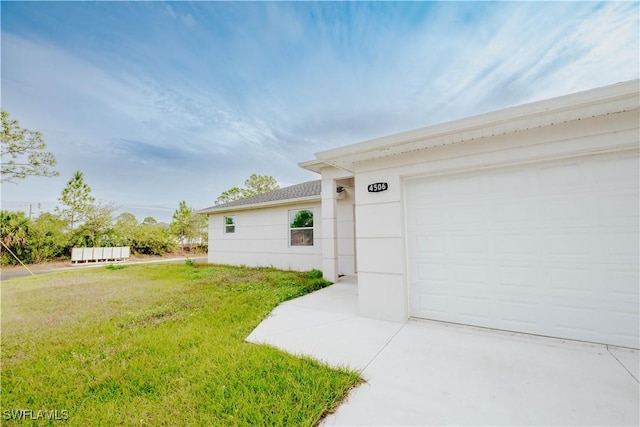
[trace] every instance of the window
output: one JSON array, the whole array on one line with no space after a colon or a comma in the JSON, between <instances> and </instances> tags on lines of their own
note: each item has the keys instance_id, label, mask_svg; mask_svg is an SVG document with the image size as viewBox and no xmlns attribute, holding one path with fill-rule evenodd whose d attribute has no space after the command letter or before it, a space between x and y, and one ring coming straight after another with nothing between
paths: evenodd
<instances>
[{"instance_id":1,"label":"window","mask_svg":"<svg viewBox=\"0 0 640 427\"><path fill-rule=\"evenodd\" d=\"M313 246L313 212L310 210L294 210L289 211L290 233L290 246Z\"/></svg>"},{"instance_id":2,"label":"window","mask_svg":"<svg viewBox=\"0 0 640 427\"><path fill-rule=\"evenodd\" d=\"M235 233L235 218L232 216L226 216L224 217L225 227L225 233Z\"/></svg>"}]
</instances>

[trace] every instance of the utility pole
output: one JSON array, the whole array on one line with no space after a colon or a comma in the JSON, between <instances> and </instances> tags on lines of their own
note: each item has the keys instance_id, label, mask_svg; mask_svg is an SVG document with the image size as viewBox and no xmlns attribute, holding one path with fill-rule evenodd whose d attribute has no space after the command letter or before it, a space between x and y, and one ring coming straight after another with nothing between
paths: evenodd
<instances>
[{"instance_id":1,"label":"utility pole","mask_svg":"<svg viewBox=\"0 0 640 427\"><path fill-rule=\"evenodd\" d=\"M30 204L29 207L29 221L31 221L32 215L32 204Z\"/></svg>"}]
</instances>

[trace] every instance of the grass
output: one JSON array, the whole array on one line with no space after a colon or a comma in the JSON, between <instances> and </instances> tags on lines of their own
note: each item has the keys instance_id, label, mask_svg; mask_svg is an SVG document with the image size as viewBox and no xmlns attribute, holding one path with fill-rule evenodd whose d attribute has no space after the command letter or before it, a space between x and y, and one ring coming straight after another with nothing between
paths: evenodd
<instances>
[{"instance_id":1,"label":"grass","mask_svg":"<svg viewBox=\"0 0 640 427\"><path fill-rule=\"evenodd\" d=\"M337 406L349 390L361 381L357 373L346 369L332 369L311 359L295 357L268 346L250 344L243 341L254 328L278 303L327 285L317 274L223 266L156 264L129 266L123 269L101 268L15 279L2 283L2 365L1 402L3 425L55 425L63 422L45 419L56 415L68 426L214 425L314 425ZM27 423L12 411L27 410Z\"/></svg>"}]
</instances>

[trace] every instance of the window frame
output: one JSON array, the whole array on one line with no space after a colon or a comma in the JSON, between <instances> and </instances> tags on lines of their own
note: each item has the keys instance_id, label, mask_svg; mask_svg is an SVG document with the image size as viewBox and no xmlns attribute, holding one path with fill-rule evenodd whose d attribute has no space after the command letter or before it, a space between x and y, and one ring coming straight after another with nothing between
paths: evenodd
<instances>
[{"instance_id":1,"label":"window frame","mask_svg":"<svg viewBox=\"0 0 640 427\"><path fill-rule=\"evenodd\" d=\"M235 234L236 223L235 220L235 215L231 215L227 216L223 216L223 230L224 234ZM228 220L231 220L231 224L228 223ZM231 230L230 232L230 228L231 226Z\"/></svg>"},{"instance_id":2,"label":"window frame","mask_svg":"<svg viewBox=\"0 0 640 427\"><path fill-rule=\"evenodd\" d=\"M313 218L315 215L314 208L300 208L298 209L290 209L287 211L288 219L288 243L289 247L313 247L315 244L315 222ZM294 218L297 213L303 211L307 211L311 213L312 226L308 227L293 227L292 224ZM300 231L302 230L311 230L311 244L298 243L298 244L293 243L292 235L294 231Z\"/></svg>"}]
</instances>

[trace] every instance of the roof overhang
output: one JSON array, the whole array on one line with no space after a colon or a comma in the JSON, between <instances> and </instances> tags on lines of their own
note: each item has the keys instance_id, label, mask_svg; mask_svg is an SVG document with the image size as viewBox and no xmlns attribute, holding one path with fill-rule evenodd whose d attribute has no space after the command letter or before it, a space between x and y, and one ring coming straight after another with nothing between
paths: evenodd
<instances>
[{"instance_id":1,"label":"roof overhang","mask_svg":"<svg viewBox=\"0 0 640 427\"><path fill-rule=\"evenodd\" d=\"M198 211L199 214L204 214L209 215L214 214L234 212L267 208L272 207L292 205L308 202L321 202L321 195L314 195L316 196L311 196L287 199L266 202L243 205L239 205L226 207L216 207L216 206Z\"/></svg>"},{"instance_id":2,"label":"roof overhang","mask_svg":"<svg viewBox=\"0 0 640 427\"><path fill-rule=\"evenodd\" d=\"M316 153L316 159L298 164L303 168L319 173L326 165L353 172L357 163L445 145L480 139L488 137L513 133L546 126L632 110L639 108L640 80L630 81L496 111L366 141Z\"/></svg>"}]
</instances>

